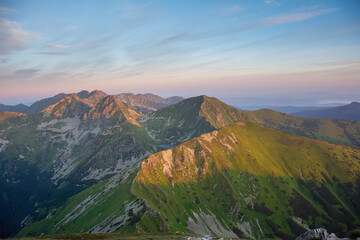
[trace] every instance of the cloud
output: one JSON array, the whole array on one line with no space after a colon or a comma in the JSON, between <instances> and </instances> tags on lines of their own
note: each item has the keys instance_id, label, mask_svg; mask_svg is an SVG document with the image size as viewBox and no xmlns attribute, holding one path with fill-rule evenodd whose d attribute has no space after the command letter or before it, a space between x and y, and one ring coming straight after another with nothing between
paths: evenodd
<instances>
[{"instance_id":1,"label":"cloud","mask_svg":"<svg viewBox=\"0 0 360 240\"><path fill-rule=\"evenodd\" d=\"M275 0L264 0L264 3L270 5L280 5L280 3Z\"/></svg>"},{"instance_id":2,"label":"cloud","mask_svg":"<svg viewBox=\"0 0 360 240\"><path fill-rule=\"evenodd\" d=\"M256 28L272 26L290 23L304 21L318 16L327 14L336 11L335 7L330 9L321 9L313 11L303 11L288 13L270 17L259 22L254 24L252 27Z\"/></svg>"},{"instance_id":3,"label":"cloud","mask_svg":"<svg viewBox=\"0 0 360 240\"><path fill-rule=\"evenodd\" d=\"M36 54L49 55L69 55L69 54L68 52L60 51L50 51L46 52L39 52Z\"/></svg>"},{"instance_id":4,"label":"cloud","mask_svg":"<svg viewBox=\"0 0 360 240\"><path fill-rule=\"evenodd\" d=\"M11 21L7 19L1 18L0 19L0 53L7 54L13 51L21 50L22 49L26 46L28 45L27 39L34 34L27 32L26 31L22 29L21 25L14 21Z\"/></svg>"},{"instance_id":5,"label":"cloud","mask_svg":"<svg viewBox=\"0 0 360 240\"><path fill-rule=\"evenodd\" d=\"M10 8L0 7L0 14L2 14L6 15L12 13L17 11L15 10Z\"/></svg>"},{"instance_id":6,"label":"cloud","mask_svg":"<svg viewBox=\"0 0 360 240\"><path fill-rule=\"evenodd\" d=\"M14 9L2 7L0 7L0 14L4 14L5 15L10 14L16 12L16 10Z\"/></svg>"},{"instance_id":7,"label":"cloud","mask_svg":"<svg viewBox=\"0 0 360 240\"><path fill-rule=\"evenodd\" d=\"M28 76L32 76L39 72L40 71L42 70L39 69L21 69L17 70L13 73L17 75Z\"/></svg>"},{"instance_id":8,"label":"cloud","mask_svg":"<svg viewBox=\"0 0 360 240\"><path fill-rule=\"evenodd\" d=\"M69 48L69 46L57 44L55 43L51 43L47 44L47 46L57 48Z\"/></svg>"}]
</instances>

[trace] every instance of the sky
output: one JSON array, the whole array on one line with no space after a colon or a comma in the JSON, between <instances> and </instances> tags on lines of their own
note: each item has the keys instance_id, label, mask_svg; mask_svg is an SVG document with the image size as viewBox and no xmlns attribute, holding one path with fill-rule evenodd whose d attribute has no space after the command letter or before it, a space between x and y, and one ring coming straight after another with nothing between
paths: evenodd
<instances>
[{"instance_id":1,"label":"sky","mask_svg":"<svg viewBox=\"0 0 360 240\"><path fill-rule=\"evenodd\" d=\"M286 104L289 99L298 99L300 103L313 98L306 104L360 101L360 0L314 0L310 1L252 0L161 1L81 0L62 1L44 0L0 0L0 103L8 104L27 103L62 92L69 93L78 91L99 89L111 94L127 92L138 93L153 93L164 97L178 95L186 97L204 94L225 99L264 99L278 99L278 104Z\"/></svg>"}]
</instances>

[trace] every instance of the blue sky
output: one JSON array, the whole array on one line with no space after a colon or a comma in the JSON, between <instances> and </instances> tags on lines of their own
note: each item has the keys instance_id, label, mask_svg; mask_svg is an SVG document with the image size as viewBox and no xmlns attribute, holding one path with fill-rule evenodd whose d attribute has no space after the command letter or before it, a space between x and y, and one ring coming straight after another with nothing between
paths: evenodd
<instances>
[{"instance_id":1,"label":"blue sky","mask_svg":"<svg viewBox=\"0 0 360 240\"><path fill-rule=\"evenodd\" d=\"M25 102L63 92L100 89L110 93L132 92L137 93L151 92L163 96L177 95L190 96L205 94L222 98L251 96L249 97L283 98L308 96L315 97L328 92L327 101L354 101L360 90L360 0L293 1L268 0L262 1L131 1L77 0L67 1L35 0L31 1L3 0L0 4L0 103Z\"/></svg>"}]
</instances>

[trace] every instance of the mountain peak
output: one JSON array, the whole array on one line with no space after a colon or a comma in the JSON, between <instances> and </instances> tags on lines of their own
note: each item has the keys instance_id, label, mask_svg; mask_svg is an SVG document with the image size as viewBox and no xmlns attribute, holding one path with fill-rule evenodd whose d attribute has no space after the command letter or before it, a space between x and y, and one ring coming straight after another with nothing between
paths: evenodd
<instances>
[{"instance_id":1,"label":"mountain peak","mask_svg":"<svg viewBox=\"0 0 360 240\"><path fill-rule=\"evenodd\" d=\"M204 117L205 117L208 122L217 129L225 126L235 122L241 119L240 112L240 111L226 104L218 99L214 97L209 97L205 95L202 95L203 102L201 106L201 109L199 114Z\"/></svg>"},{"instance_id":2,"label":"mountain peak","mask_svg":"<svg viewBox=\"0 0 360 240\"><path fill-rule=\"evenodd\" d=\"M205 96L205 95L198 96L186 99L176 104L171 105L157 111L149 118L144 121L147 128L150 131L158 138L172 144L170 145L175 145L179 143L201 135L202 134L222 127L240 120L240 111L226 104L215 98ZM167 133L160 136L156 134L161 131Z\"/></svg>"},{"instance_id":3,"label":"mountain peak","mask_svg":"<svg viewBox=\"0 0 360 240\"><path fill-rule=\"evenodd\" d=\"M53 115L54 116L61 118L66 117L73 117L76 115L81 115L85 113L90 107L79 98L76 93L72 93L56 103L53 104L41 111L41 112Z\"/></svg>"},{"instance_id":4,"label":"mountain peak","mask_svg":"<svg viewBox=\"0 0 360 240\"><path fill-rule=\"evenodd\" d=\"M107 96L109 96L104 92L99 90L95 90L89 93L89 91L86 97L85 94L83 100L86 104L87 104L92 107L98 103L99 103L100 100Z\"/></svg>"},{"instance_id":5,"label":"mountain peak","mask_svg":"<svg viewBox=\"0 0 360 240\"><path fill-rule=\"evenodd\" d=\"M111 119L124 120L136 125L138 125L139 124L135 121L140 115L140 113L131 109L127 107L119 101L113 96L111 95L107 95L109 96L104 97L95 105L90 109L89 113L84 116L84 119Z\"/></svg>"},{"instance_id":6,"label":"mountain peak","mask_svg":"<svg viewBox=\"0 0 360 240\"><path fill-rule=\"evenodd\" d=\"M183 100L183 98L173 97L165 99L157 95L151 94L152 93L139 94L127 93L123 93L121 94L115 95L115 98L121 102L134 107L137 110L145 112L150 112L155 111L170 105L173 104L177 103Z\"/></svg>"},{"instance_id":7,"label":"mountain peak","mask_svg":"<svg viewBox=\"0 0 360 240\"><path fill-rule=\"evenodd\" d=\"M360 106L360 103L358 102L352 102L348 105L353 106Z\"/></svg>"},{"instance_id":8,"label":"mountain peak","mask_svg":"<svg viewBox=\"0 0 360 240\"><path fill-rule=\"evenodd\" d=\"M89 92L87 90L83 90L79 92L78 91L77 96L82 99L90 97L89 96Z\"/></svg>"},{"instance_id":9,"label":"mountain peak","mask_svg":"<svg viewBox=\"0 0 360 240\"><path fill-rule=\"evenodd\" d=\"M96 95L107 96L108 94L103 91L99 90L95 90L93 91L88 95L91 96Z\"/></svg>"}]
</instances>

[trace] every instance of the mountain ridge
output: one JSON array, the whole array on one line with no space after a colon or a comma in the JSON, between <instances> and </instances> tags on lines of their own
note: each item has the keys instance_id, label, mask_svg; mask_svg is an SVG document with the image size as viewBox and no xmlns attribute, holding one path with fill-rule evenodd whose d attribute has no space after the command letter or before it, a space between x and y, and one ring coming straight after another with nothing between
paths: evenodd
<instances>
[{"instance_id":1,"label":"mountain ridge","mask_svg":"<svg viewBox=\"0 0 360 240\"><path fill-rule=\"evenodd\" d=\"M355 121L360 121L360 103L358 102L353 102L347 105L327 109L314 111L305 111L293 113L291 114L302 117L315 118L320 118L339 119Z\"/></svg>"},{"instance_id":2,"label":"mountain ridge","mask_svg":"<svg viewBox=\"0 0 360 240\"><path fill-rule=\"evenodd\" d=\"M357 146L360 131L359 122L327 119L308 119L279 113L271 110L249 111L240 111L214 98L203 95L183 100L182 102L168 106L154 112L139 112L110 95L103 97L101 92L95 92L91 95L96 99L91 107L86 101L91 93L85 92L70 95L47 108L46 112L25 115L5 119L0 125L0 180L3 184L0 190L0 196L6 192L7 198L0 197L1 212L9 212L7 220L0 217L1 226L0 233L13 234L30 223L40 221L53 211L58 211L73 196L76 201L87 201L86 194L81 192L91 189L101 195L101 189L95 185L115 176L119 178L125 177L126 170L136 166L146 157L163 149L181 146L194 138L215 138L212 131L226 131L226 126L245 120L261 125L297 135L301 135L330 142L344 143ZM138 224L140 228L155 229L157 224L163 225L165 219L158 217L156 211L149 210L144 216L144 220ZM215 220L219 215L205 211L193 213L193 222L189 225L201 227L195 224L202 218ZM211 151L216 155L233 144L229 137L220 141L223 148ZM120 189L130 192L131 185L126 184L110 194L120 194ZM283 228L281 232L291 234L288 225L274 221ZM263 181L264 176L256 176L252 173L245 173L252 179ZM148 221L150 215L160 221L150 226ZM278 186L282 181L277 174L272 183ZM100 204L87 214L99 213ZM262 145L255 144L252 152L262 149ZM141 219L137 218L131 222L131 229ZM132 201L135 199L129 195L121 201ZM121 217L129 224L128 212ZM290 178L289 183L303 185L303 182L298 183ZM61 212L66 215L70 207L68 206ZM222 230L239 232L228 228L228 224ZM318 196L301 193L312 199ZM16 194L17 190L23 192L23 197ZM319 206L318 202L310 201L313 206ZM104 225L109 226L116 222L109 221ZM184 225L179 223L179 229L185 230ZM198 151L204 146L200 145L193 150ZM215 179L227 177L223 173ZM70 222L76 226L76 217ZM109 202L100 196L99 201ZM315 175L325 181L323 175ZM98 224L95 219L91 228ZM221 168L217 172L225 171L227 169ZM307 172L303 171L304 176L309 176ZM269 227L271 223L262 223ZM268 234L275 234L272 229ZM239 230L240 226L232 226ZM83 223L88 227L92 225ZM302 146L300 141L298 147Z\"/></svg>"},{"instance_id":3,"label":"mountain ridge","mask_svg":"<svg viewBox=\"0 0 360 240\"><path fill-rule=\"evenodd\" d=\"M306 230L302 225L291 221L300 221L310 226L315 224L296 202L300 200L302 205L307 204L311 215L328 215L321 221L326 222L328 218L338 221L347 217L360 221L360 206L356 202L359 196L350 203L338 203L344 213L332 208L333 213L329 213L331 199L326 199L324 191L330 189L336 200L344 191L342 183L359 181L360 167L360 149L352 147L335 145L304 137L294 136L249 122L238 122L181 144L171 149L156 153L146 158L132 186L132 192L147 203L148 211L138 225L143 231L192 231L196 233L233 237L257 239L267 237L277 237L289 239ZM351 222L346 221L338 226L325 224L329 230L343 233L344 223L348 229L354 227ZM315 189L309 182L319 183L324 190ZM359 209L351 214L345 209ZM343 159L346 153L348 161L340 161L339 158ZM294 208L289 208L293 200ZM272 184L281 188L276 190ZM155 216L156 220L149 220Z\"/></svg>"}]
</instances>

